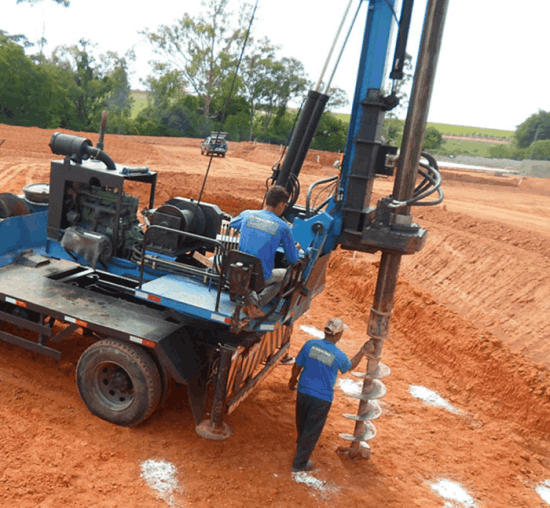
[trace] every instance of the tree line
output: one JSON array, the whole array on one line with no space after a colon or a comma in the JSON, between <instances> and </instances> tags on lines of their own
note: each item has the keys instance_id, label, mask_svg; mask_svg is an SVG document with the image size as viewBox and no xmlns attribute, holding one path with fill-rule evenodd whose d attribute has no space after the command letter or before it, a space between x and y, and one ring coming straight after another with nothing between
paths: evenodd
<instances>
[{"instance_id":1,"label":"tree line","mask_svg":"<svg viewBox=\"0 0 550 508\"><path fill-rule=\"evenodd\" d=\"M231 10L228 0L207 0L202 13L194 18L186 14L172 24L140 32L155 51L157 58L151 65L151 73L140 81L147 90L147 105L132 119L133 100L129 80L130 68L135 57L131 51L122 56L112 51L98 56L94 42L82 39L76 45L56 47L50 57L33 51L34 46L22 35L12 35L0 30L0 122L7 124L88 131L97 131L102 111L106 109L109 116L108 131L125 134L199 137L221 128L235 141L250 140L285 143L299 113L289 108L289 104L301 100L311 86L302 63L293 57L280 56L280 49L267 38L257 38L247 30L252 8L251 4L243 3L239 11ZM344 149L348 125L331 114L330 110L347 104L345 93L339 89L331 91L331 98L312 146L319 149L336 151ZM244 39L247 44L240 60Z\"/></svg>"},{"instance_id":2,"label":"tree line","mask_svg":"<svg viewBox=\"0 0 550 508\"><path fill-rule=\"evenodd\" d=\"M132 119L133 100L129 80L130 67L135 58L132 50L123 55L113 52L97 55L95 43L82 39L75 45L57 47L49 57L33 51L34 45L23 35L12 35L0 30L0 123L97 132L102 111L106 109L109 114L108 131L124 134L163 136L203 137L212 131L222 129L235 141L250 140L285 144L299 114L288 105L299 101L312 86L301 62L290 56L280 56L280 49L267 38L258 38L247 29L253 6L245 1L236 12L229 0L206 0L201 14L195 18L185 14L171 25L161 25L155 30L139 32L151 45L157 56L147 77L140 81L147 90L147 105ZM540 110L517 127L512 145L491 146L490 156L502 158L550 160L550 113ZM311 147L331 151L342 151L345 147L348 125L329 111L348 105L347 97L341 89L330 89L330 99ZM400 146L405 121L397 119L395 110L388 114L384 127L384 139L391 144ZM445 154L443 135L433 127L427 127L423 149ZM413 78L409 54L406 78L397 87L403 114L407 102L406 83ZM53 0L58 3L70 7L68 0ZM247 44L240 60L244 39ZM41 0L16 0L33 3Z\"/></svg>"}]
</instances>

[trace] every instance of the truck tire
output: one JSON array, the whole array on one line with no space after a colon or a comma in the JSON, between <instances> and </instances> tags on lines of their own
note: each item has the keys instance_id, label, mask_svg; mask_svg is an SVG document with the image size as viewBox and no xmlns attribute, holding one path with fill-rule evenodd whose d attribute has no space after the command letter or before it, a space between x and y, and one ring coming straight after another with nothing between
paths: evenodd
<instances>
[{"instance_id":1,"label":"truck tire","mask_svg":"<svg viewBox=\"0 0 550 508\"><path fill-rule=\"evenodd\" d=\"M127 427L139 424L148 418L158 406L162 393L162 384L159 371L154 361L145 350L137 344L122 342L112 339L105 339L93 344L83 353L78 362L76 372L76 380L79 393L84 403L92 414L117 425Z\"/></svg>"}]
</instances>

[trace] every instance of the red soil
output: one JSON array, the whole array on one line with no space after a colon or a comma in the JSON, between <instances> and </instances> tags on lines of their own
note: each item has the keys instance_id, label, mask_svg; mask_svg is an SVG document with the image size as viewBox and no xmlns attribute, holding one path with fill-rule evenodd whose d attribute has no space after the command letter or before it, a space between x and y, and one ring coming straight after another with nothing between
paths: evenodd
<instances>
[{"instance_id":1,"label":"red soil","mask_svg":"<svg viewBox=\"0 0 550 508\"><path fill-rule=\"evenodd\" d=\"M550 375L550 220L550 181L531 179L481 177L445 172L445 203L433 209L414 209L415 219L430 231L427 246L418 254L404 258L396 295L391 334L384 347L383 360L393 372L384 382L387 387L369 460L351 462L334 452L343 442L338 433L353 431L353 423L341 414L356 412L357 402L338 389L327 425L313 456L318 468L312 475L323 483L318 486L297 482L289 472L294 450L294 393L287 389L290 367L281 366L227 419L235 434L225 442L209 442L195 435L184 387L174 387L164 405L142 426L121 429L92 416L80 401L74 381L76 363L88 340L78 335L60 345L64 358L59 362L1 342L0 369L0 507L197 507L224 506L441 507L446 502L429 485L442 477L460 483L481 507L527 507L548 506L533 489L550 478ZM311 337L300 326L322 327L328 316L338 315L349 325L340 346L351 356L367 338L365 333L380 256L338 251L331 260L326 289L294 328L292 353ZM105 136L106 151L116 162L148 166L159 173L157 205L174 195L197 197L209 159L200 155L199 140ZM280 147L231 142L227 157L213 160L203 200L215 202L230 215L259 204ZM51 154L47 145L53 131L0 126L0 190L19 193L25 185L49 180L49 161L60 157ZM167 460L176 467L180 488L164 498L140 477L143 460ZM315 154L309 157L301 177L302 189L334 172L335 154ZM411 384L434 390L461 411L457 414L427 404L409 394ZM393 182L389 179L376 182L375 197L389 194ZM96 143L98 135L81 134Z\"/></svg>"}]
</instances>

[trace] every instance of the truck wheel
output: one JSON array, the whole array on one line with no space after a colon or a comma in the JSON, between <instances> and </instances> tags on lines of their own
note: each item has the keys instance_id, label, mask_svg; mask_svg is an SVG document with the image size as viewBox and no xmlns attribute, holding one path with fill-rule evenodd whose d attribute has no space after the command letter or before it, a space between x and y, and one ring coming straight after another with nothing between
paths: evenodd
<instances>
[{"instance_id":1,"label":"truck wheel","mask_svg":"<svg viewBox=\"0 0 550 508\"><path fill-rule=\"evenodd\" d=\"M92 414L110 422L122 426L131 426L139 424L149 417L158 405L162 394L162 384L159 371L153 360L142 347L132 343L121 342L111 339L106 339L93 344L82 354L77 365L76 374L77 387L81 398Z\"/></svg>"}]
</instances>

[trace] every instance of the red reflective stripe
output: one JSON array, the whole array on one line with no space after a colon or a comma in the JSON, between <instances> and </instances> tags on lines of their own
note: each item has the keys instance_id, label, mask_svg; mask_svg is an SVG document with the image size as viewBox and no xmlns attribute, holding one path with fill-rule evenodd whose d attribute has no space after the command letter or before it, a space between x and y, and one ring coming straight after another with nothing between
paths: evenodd
<instances>
[{"instance_id":1,"label":"red reflective stripe","mask_svg":"<svg viewBox=\"0 0 550 508\"><path fill-rule=\"evenodd\" d=\"M161 301L161 297L156 296L152 295L148 295L148 299L155 302L160 303Z\"/></svg>"}]
</instances>

